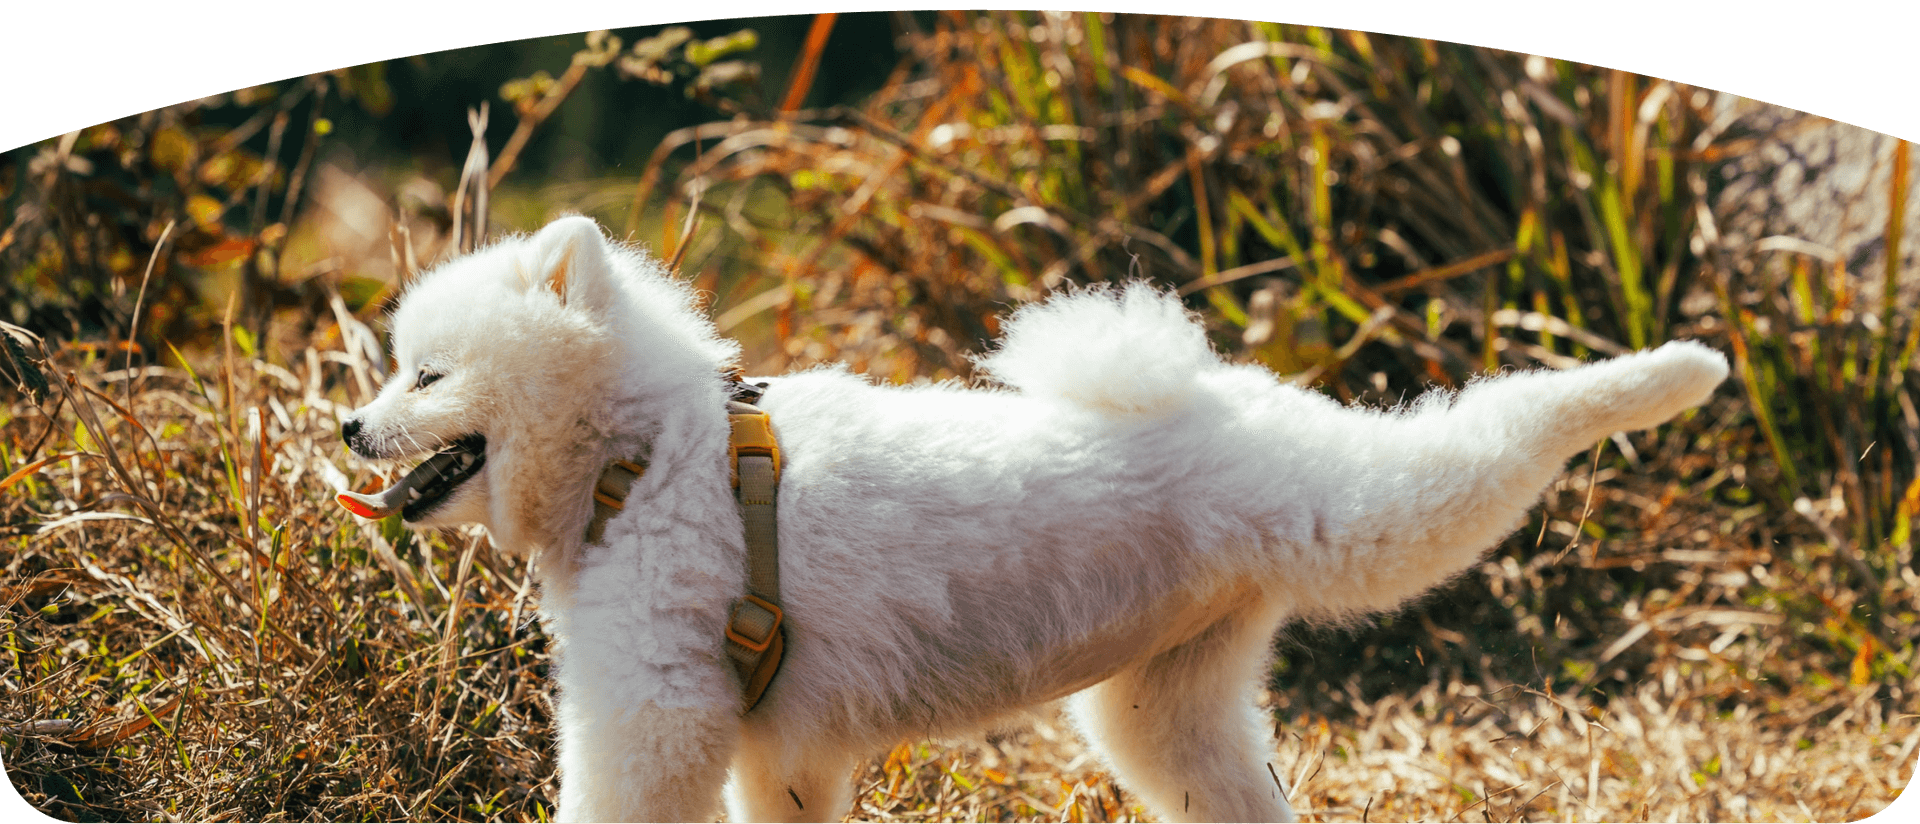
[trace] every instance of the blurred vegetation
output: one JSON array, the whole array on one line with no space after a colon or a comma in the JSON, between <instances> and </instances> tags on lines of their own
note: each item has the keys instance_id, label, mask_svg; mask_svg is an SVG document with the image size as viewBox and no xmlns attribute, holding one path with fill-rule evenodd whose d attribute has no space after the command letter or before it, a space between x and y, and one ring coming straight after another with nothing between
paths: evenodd
<instances>
[{"instance_id":1,"label":"blurred vegetation","mask_svg":"<svg viewBox=\"0 0 1920 824\"><path fill-rule=\"evenodd\" d=\"M444 225L450 218L441 196L457 178L470 140L467 110L489 100L509 112L532 94L552 91L581 49L579 36L494 44L358 66L190 101L0 154L0 273L4 273L4 320L76 341L127 340L147 262L169 222L176 226L155 266L135 343L149 349L160 340L207 345L224 315L226 298L237 288L243 328L258 331L272 306L324 311L323 284L310 283L327 261L292 256L293 268L280 272L290 231L316 208L313 172L329 163L380 177L382 184L434 180L397 198ZM682 59L678 50L662 76L641 74L637 52L611 68L582 72L559 98L574 101L523 140L513 164L526 178L590 178L616 172L622 164L645 157L668 131L723 116L727 100L708 88L721 79ZM847 70L820 77L813 96L829 100L851 99L875 89L894 59L886 14L845 15L830 60ZM762 84L781 83L808 26L806 17L695 22L678 27L700 46L745 31L755 54L782 62ZM610 38L632 44L657 36L666 26L613 31ZM487 138L497 155L512 138L510 130L495 129Z\"/></svg>"},{"instance_id":2,"label":"blurred vegetation","mask_svg":"<svg viewBox=\"0 0 1920 824\"><path fill-rule=\"evenodd\" d=\"M1341 399L1387 405L1497 368L1565 365L1686 336L1729 352L1737 374L1708 407L1658 431L1615 438L1574 463L1530 522L1473 572L1410 608L1363 626L1299 626L1280 641L1273 700L1282 719L1346 716L1432 688L1524 689L1596 710L1652 684L1672 708L1703 702L1798 742L1804 730L1913 715L1918 603L1911 526L1920 501L1915 312L1900 296L1908 150L1896 147L1890 185L1857 193L1890 204L1888 272L1853 271L1790 243L1729 249L1717 224L1718 169L1766 136L1731 136L1729 107L1712 92L1622 72L1425 40L1242 21L1051 13L918 13L733 21L478 48L297 79L99 126L0 158L0 258L12 326L0 520L13 548L0 598L14 672L0 699L9 772L21 792L61 817L542 818L551 805L542 636L525 623L528 573L473 536L411 536L393 525L361 526L330 507L330 489L374 478L333 442L333 417L367 398L386 365L374 327L400 277L452 254L457 195L489 194L493 225L525 231L564 211L582 211L680 265L762 374L837 359L888 382L964 377L1010 306L1069 284L1145 277L1188 296L1222 349ZM870 769L867 816L912 817L930 809L897 790L933 762L906 749ZM979 815L1125 817L1119 795L1092 805L1006 796ZM1656 792L1681 819L1716 814L1671 788ZM1562 817L1561 801L1537 795L1509 816ZM492 123L469 156L468 112L485 102ZM1854 808L1845 798L1804 795L1825 816ZM337 241L355 224L374 225L372 245ZM953 766L921 776L952 791ZM1778 793L1761 779L1727 793ZM488 173L461 180L464 156Z\"/></svg>"}]
</instances>

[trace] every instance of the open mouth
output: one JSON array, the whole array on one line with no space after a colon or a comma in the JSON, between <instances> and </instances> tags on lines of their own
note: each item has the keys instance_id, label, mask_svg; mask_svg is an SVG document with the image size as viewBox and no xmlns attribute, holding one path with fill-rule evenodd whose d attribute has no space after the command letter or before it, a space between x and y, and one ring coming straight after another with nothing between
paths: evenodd
<instances>
[{"instance_id":1,"label":"open mouth","mask_svg":"<svg viewBox=\"0 0 1920 824\"><path fill-rule=\"evenodd\" d=\"M416 521L438 507L462 484L473 477L485 464L485 438L477 433L460 438L415 467L389 488L375 493L342 492L336 498L342 506L360 517L372 519L386 518L397 512L407 521Z\"/></svg>"}]
</instances>

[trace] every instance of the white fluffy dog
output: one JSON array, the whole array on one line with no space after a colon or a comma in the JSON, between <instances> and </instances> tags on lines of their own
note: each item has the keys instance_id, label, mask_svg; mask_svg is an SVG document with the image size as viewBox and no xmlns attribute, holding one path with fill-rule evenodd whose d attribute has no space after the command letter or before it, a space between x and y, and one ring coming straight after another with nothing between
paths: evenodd
<instances>
[{"instance_id":1,"label":"white fluffy dog","mask_svg":"<svg viewBox=\"0 0 1920 824\"><path fill-rule=\"evenodd\" d=\"M574 216L446 264L416 280L393 315L396 377L342 426L351 447L368 458L399 459L442 450L410 474L406 520L417 525L483 524L502 549L541 552L541 617L558 655L559 816L576 820L708 820L726 804L735 819L837 819L849 811L854 760L906 739L965 733L1068 694L1077 727L1131 792L1163 820L1287 820L1293 812L1268 770L1270 721L1255 704L1277 628L1291 616L1388 610L1464 569L1518 523L1567 458L1613 432L1653 427L1706 400L1728 372L1722 355L1688 342L1569 370L1502 375L1389 412L1350 408L1280 381L1262 367L1223 362L1178 300L1143 286L1078 291L1019 309L982 367L1002 388L878 386L836 367L772 379L763 400L784 455L777 531L787 635L786 662L758 707L741 713L741 685L721 648L730 605L744 593L745 540L729 477L725 373L739 355L656 260L607 241L592 221ZM637 456L648 466L598 544L584 541L594 482L608 461Z\"/></svg>"}]
</instances>

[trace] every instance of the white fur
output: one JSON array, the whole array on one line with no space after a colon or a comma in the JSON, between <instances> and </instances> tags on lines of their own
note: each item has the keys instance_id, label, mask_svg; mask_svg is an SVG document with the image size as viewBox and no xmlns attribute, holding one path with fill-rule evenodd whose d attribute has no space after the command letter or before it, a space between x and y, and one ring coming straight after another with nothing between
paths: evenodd
<instances>
[{"instance_id":1,"label":"white fur","mask_svg":"<svg viewBox=\"0 0 1920 824\"><path fill-rule=\"evenodd\" d=\"M411 287L395 316L396 379L358 415L370 456L402 457L476 431L488 437L486 468L426 521L483 523L503 549L542 551L542 621L557 647L562 818L706 820L726 801L735 819L837 819L849 810L853 762L900 740L967 732L1070 693L1076 723L1132 793L1164 820L1286 820L1293 814L1269 774L1268 720L1254 704L1276 628L1291 616L1390 609L1455 574L1511 530L1570 455L1617 430L1651 427L1707 399L1728 371L1722 355L1688 342L1557 373L1506 374L1390 412L1347 408L1256 367L1223 363L1176 299L1143 286L1083 290L1019 310L983 368L1009 388L880 387L836 367L773 379L764 400L785 456L777 524L789 652L759 708L740 716L737 679L722 651L722 623L745 584L743 531L728 481L722 371L737 355L657 262L605 241L590 220L571 217L438 268ZM636 455L650 465L598 545L582 545L590 488L606 460ZM446 375L425 390L412 387L423 364Z\"/></svg>"}]
</instances>

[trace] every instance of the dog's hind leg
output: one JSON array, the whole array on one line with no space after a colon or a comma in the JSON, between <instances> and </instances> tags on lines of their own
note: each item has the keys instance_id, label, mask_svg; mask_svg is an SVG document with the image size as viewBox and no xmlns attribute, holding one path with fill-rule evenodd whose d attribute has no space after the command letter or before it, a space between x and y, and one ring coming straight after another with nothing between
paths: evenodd
<instances>
[{"instance_id":1,"label":"dog's hind leg","mask_svg":"<svg viewBox=\"0 0 1920 824\"><path fill-rule=\"evenodd\" d=\"M1146 661L1074 697L1069 706L1079 730L1119 777L1124 788L1139 798L1163 821L1293 821L1295 814L1267 766L1273 754L1268 715L1255 705L1256 688L1263 681L1272 638L1281 617L1276 609L1257 605L1220 621L1182 645Z\"/></svg>"},{"instance_id":2,"label":"dog's hind leg","mask_svg":"<svg viewBox=\"0 0 1920 824\"><path fill-rule=\"evenodd\" d=\"M840 748L810 748L799 757L783 757L780 742L756 738L750 732L744 739L733 766L732 776L727 786L727 804L730 819L734 821L837 821L846 815L851 806L853 756Z\"/></svg>"}]
</instances>

